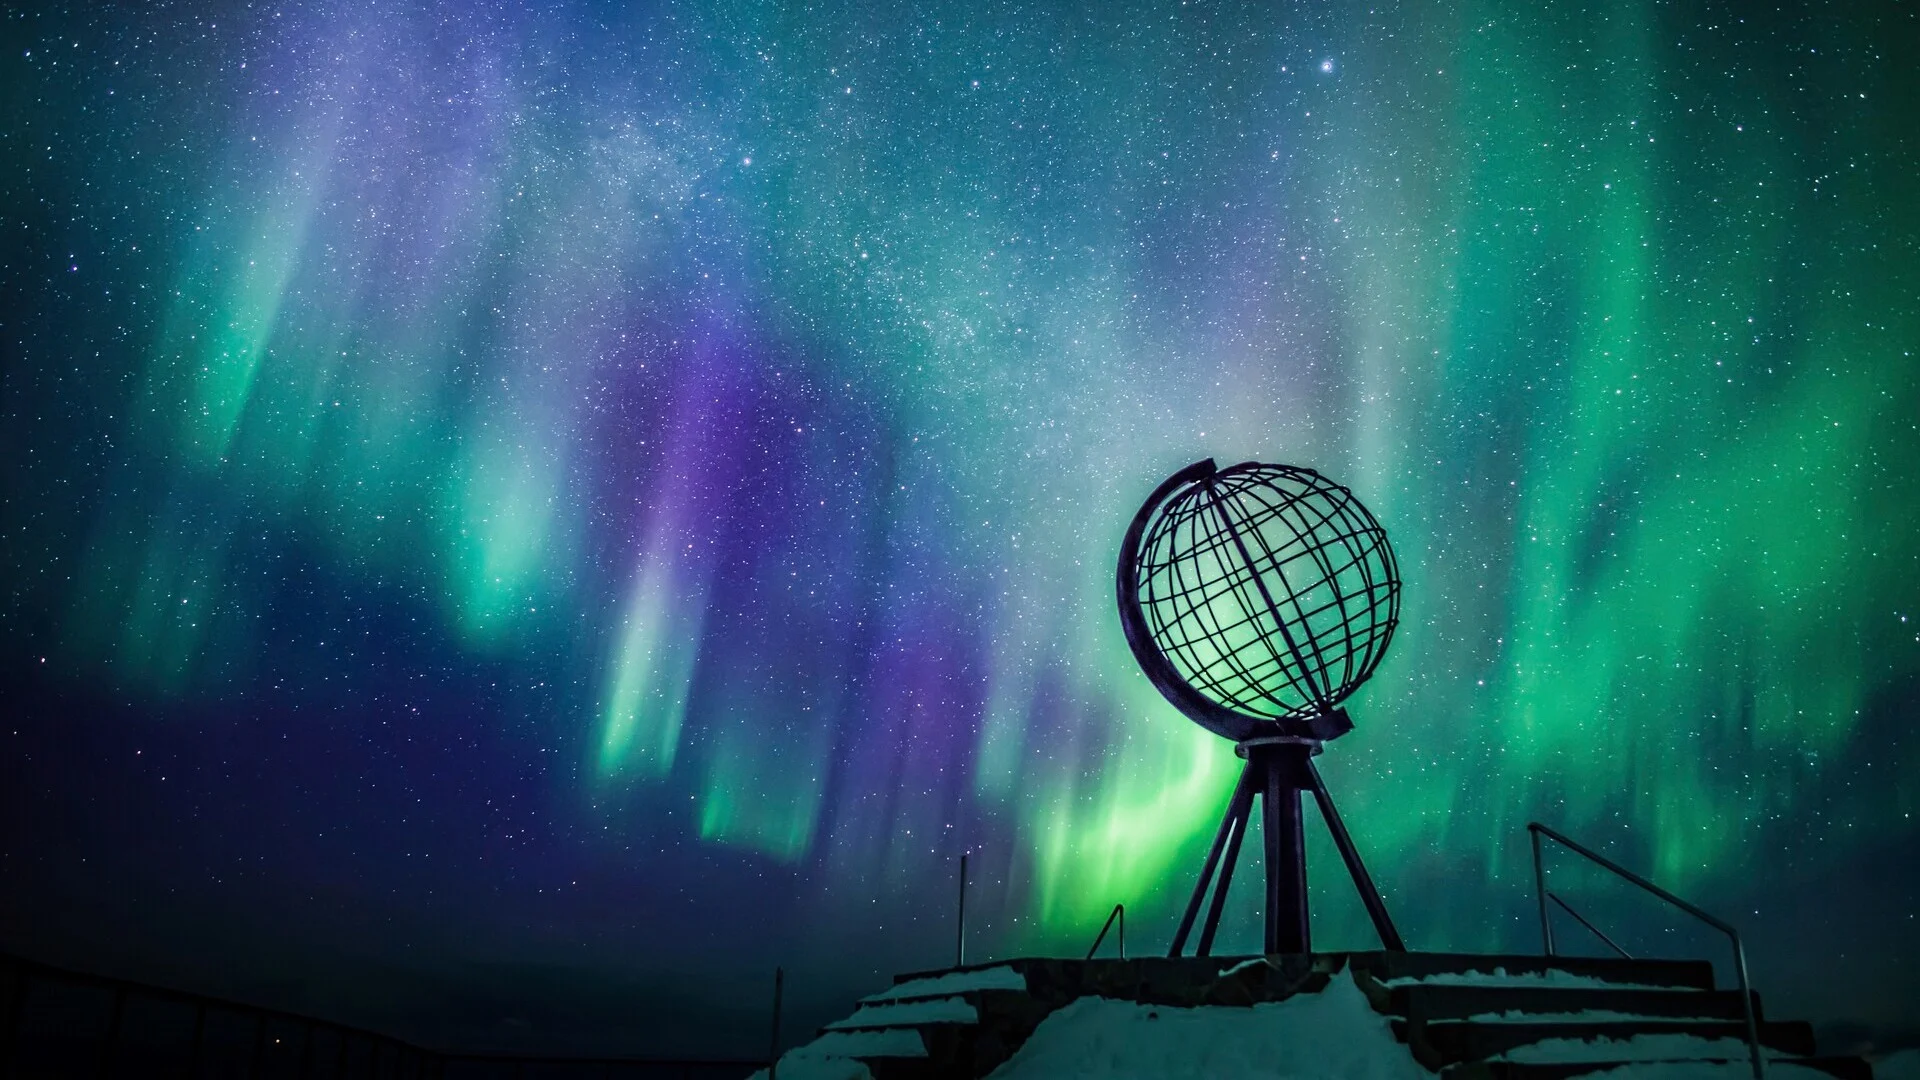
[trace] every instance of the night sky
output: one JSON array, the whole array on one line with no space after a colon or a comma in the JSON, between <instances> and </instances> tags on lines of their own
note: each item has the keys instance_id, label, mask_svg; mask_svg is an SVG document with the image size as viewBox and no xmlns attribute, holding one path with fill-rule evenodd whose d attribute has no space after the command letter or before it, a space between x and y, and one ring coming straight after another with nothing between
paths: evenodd
<instances>
[{"instance_id":1,"label":"night sky","mask_svg":"<svg viewBox=\"0 0 1920 1080\"><path fill-rule=\"evenodd\" d=\"M40 958L359 1021L438 1046L759 1055L774 965L786 965L795 1036L904 971L951 963L956 860L972 851L971 958L1085 949L1112 904L1126 903L1133 951L1163 950L1238 767L1228 744L1181 718L1136 670L1113 610L1113 561L1128 518L1160 478L1201 457L1308 465L1351 487L1389 530L1407 583L1400 632L1320 765L1413 948L1537 950L1525 822L1553 823L1740 925L1770 1014L1819 1020L1840 1043L1920 1041L1920 374L1920 10L1912 4L1557 3L736 3L7 5L0 35L0 946ZM1632 951L1720 956L1717 938L1566 862L1557 885ZM1372 945L1366 918L1312 820L1317 947ZM1243 871L1221 948L1258 948L1257 873Z\"/></svg>"}]
</instances>

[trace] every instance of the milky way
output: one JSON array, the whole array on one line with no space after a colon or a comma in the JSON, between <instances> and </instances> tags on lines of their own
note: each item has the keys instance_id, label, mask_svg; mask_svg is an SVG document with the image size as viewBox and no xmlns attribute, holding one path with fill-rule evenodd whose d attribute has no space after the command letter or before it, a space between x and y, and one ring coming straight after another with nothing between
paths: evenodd
<instances>
[{"instance_id":1,"label":"milky way","mask_svg":"<svg viewBox=\"0 0 1920 1080\"><path fill-rule=\"evenodd\" d=\"M1536 948L1525 822L1547 820L1752 926L1761 977L1807 984L1801 1012L1889 1021L1920 993L1882 954L1920 946L1911 855L1920 766L1920 231L1913 12L1899 4L1757 14L1731 5L940 5L276 5L16 12L3 24L4 664L21 707L5 758L8 946L171 972L451 1040L717 1053L761 1030L763 983L785 962L803 1015L951 957L954 863L972 852L974 955L1084 948L1113 904L1127 904L1134 948L1163 946L1237 770L1230 747L1177 716L1134 668L1113 610L1113 559L1129 516L1160 478L1201 457L1308 465L1351 487L1387 527L1407 581L1401 630L1321 765L1411 944L1428 948ZM1595 877L1564 880L1645 949L1718 947ZM1317 944L1367 946L1366 918L1316 839ZM1866 966L1830 1004L1807 974L1835 950ZM1257 889L1242 885L1222 947L1258 947ZM651 1028L594 1001L668 998Z\"/></svg>"}]
</instances>

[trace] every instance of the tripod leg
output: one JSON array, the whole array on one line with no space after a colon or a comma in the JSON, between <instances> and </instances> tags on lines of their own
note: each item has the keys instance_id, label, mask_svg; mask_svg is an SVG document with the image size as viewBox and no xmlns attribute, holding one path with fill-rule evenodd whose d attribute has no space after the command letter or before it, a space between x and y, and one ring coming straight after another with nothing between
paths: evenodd
<instances>
[{"instance_id":1,"label":"tripod leg","mask_svg":"<svg viewBox=\"0 0 1920 1080\"><path fill-rule=\"evenodd\" d=\"M1268 779L1269 800L1273 807L1267 818L1274 826L1275 874L1271 880L1272 915L1275 923L1275 952L1302 954L1311 952L1301 792L1275 769Z\"/></svg>"},{"instance_id":2,"label":"tripod leg","mask_svg":"<svg viewBox=\"0 0 1920 1080\"><path fill-rule=\"evenodd\" d=\"M1254 785L1245 781L1245 774L1243 770L1243 781L1238 788L1228 813L1235 826L1225 853L1195 956L1209 957L1243 840L1250 823L1251 808L1254 795Z\"/></svg>"},{"instance_id":3,"label":"tripod leg","mask_svg":"<svg viewBox=\"0 0 1920 1080\"><path fill-rule=\"evenodd\" d=\"M1386 910L1383 899L1365 867L1318 771L1309 760L1306 764L1316 802L1365 905L1385 949L1392 951L1404 951L1404 945Z\"/></svg>"},{"instance_id":4,"label":"tripod leg","mask_svg":"<svg viewBox=\"0 0 1920 1080\"><path fill-rule=\"evenodd\" d=\"M1270 748L1259 756L1265 773L1261 826L1267 859L1267 952L1272 953L1304 953L1311 950L1308 935L1308 850L1306 846L1306 830L1300 820L1300 783L1305 777L1298 774L1291 747L1278 751Z\"/></svg>"},{"instance_id":5,"label":"tripod leg","mask_svg":"<svg viewBox=\"0 0 1920 1080\"><path fill-rule=\"evenodd\" d=\"M1281 862L1280 841L1281 827L1279 810L1281 781L1277 772L1261 754L1264 769L1262 779L1262 803L1263 859L1265 874L1265 888L1263 953L1272 954L1280 951L1280 930Z\"/></svg>"},{"instance_id":6,"label":"tripod leg","mask_svg":"<svg viewBox=\"0 0 1920 1080\"><path fill-rule=\"evenodd\" d=\"M1243 771L1203 866L1202 872L1193 892L1168 953L1169 957L1178 957L1182 952L1216 869L1234 821L1235 809L1242 801L1242 791L1249 787L1250 768Z\"/></svg>"}]
</instances>

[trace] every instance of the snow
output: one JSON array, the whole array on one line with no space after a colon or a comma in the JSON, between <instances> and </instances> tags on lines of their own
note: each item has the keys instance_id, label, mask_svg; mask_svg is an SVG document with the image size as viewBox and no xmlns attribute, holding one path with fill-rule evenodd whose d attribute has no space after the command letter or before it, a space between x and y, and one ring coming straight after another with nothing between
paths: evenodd
<instances>
[{"instance_id":1,"label":"snow","mask_svg":"<svg viewBox=\"0 0 1920 1080\"><path fill-rule=\"evenodd\" d=\"M1393 1036L1388 1019L1375 1012L1350 978L1335 978L1323 993L1298 995L1281 1002L1242 1007L1169 1008L1101 998L1084 997L1050 1015L1013 1057L989 1075L994 1080L1126 1080L1137 1078L1212 1080L1433 1080Z\"/></svg>"},{"instance_id":2,"label":"snow","mask_svg":"<svg viewBox=\"0 0 1920 1080\"><path fill-rule=\"evenodd\" d=\"M1466 1018L1475 1023L1538 1023L1542 1024L1638 1021L1668 1022L1717 1021L1726 1018L1709 1016L1694 1017L1640 1014L1600 1009L1592 1009L1570 1012L1542 1012L1514 1010L1476 1014Z\"/></svg>"},{"instance_id":3,"label":"snow","mask_svg":"<svg viewBox=\"0 0 1920 1080\"><path fill-rule=\"evenodd\" d=\"M857 1057L880 1058L923 1058L927 1056L923 1040L916 1029L909 1027L875 1031L828 1031L810 1043L789 1051L781 1056L778 1063L778 1080L870 1080L871 1073ZM768 1074L764 1069L753 1074L750 1080L764 1080Z\"/></svg>"},{"instance_id":4,"label":"snow","mask_svg":"<svg viewBox=\"0 0 1920 1080\"><path fill-rule=\"evenodd\" d=\"M789 1052L789 1056L795 1054L808 1057L874 1058L879 1057L927 1057L925 1045L918 1029L908 1027L869 1031L828 1031L812 1042Z\"/></svg>"},{"instance_id":5,"label":"snow","mask_svg":"<svg viewBox=\"0 0 1920 1080\"><path fill-rule=\"evenodd\" d=\"M1662 985L1619 982L1556 970L1508 974L1503 967L1496 967L1490 972L1473 971L1437 973L1425 976L1396 978L1382 981L1382 985L1389 987L1413 985L1513 986L1534 986L1678 991L1685 992L1685 988Z\"/></svg>"},{"instance_id":6,"label":"snow","mask_svg":"<svg viewBox=\"0 0 1920 1080\"><path fill-rule=\"evenodd\" d=\"M1920 1080L1920 1049L1908 1049L1891 1054L1873 1065L1876 1080Z\"/></svg>"},{"instance_id":7,"label":"snow","mask_svg":"<svg viewBox=\"0 0 1920 1080\"><path fill-rule=\"evenodd\" d=\"M843 1029L892 1027L934 1023L952 1023L971 1024L978 1020L976 1009L962 997L948 997L893 1004L861 1005L851 1016L826 1025L828 1030Z\"/></svg>"},{"instance_id":8,"label":"snow","mask_svg":"<svg viewBox=\"0 0 1920 1080\"><path fill-rule=\"evenodd\" d=\"M1582 1080L1695 1080L1751 1080L1752 1068L1748 1058L1725 1061L1668 1061L1637 1063L1580 1075ZM1766 1067L1767 1080L1834 1080L1831 1074L1802 1065L1770 1063Z\"/></svg>"},{"instance_id":9,"label":"snow","mask_svg":"<svg viewBox=\"0 0 1920 1080\"><path fill-rule=\"evenodd\" d=\"M1375 1012L1351 976L1335 977L1325 991L1247 1007L1216 1006L1182 1009L1086 996L1051 1014L1011 1059L990 1074L991 1080L1320 1080L1433 1080L1392 1033L1389 1019ZM914 979L868 997L850 1018L832 1023L818 1039L781 1056L778 1080L873 1080L861 1058L926 1058L924 1043L915 1025L976 1022L976 1009L961 995L980 990L1025 990L1025 977L1008 965ZM1743 1040L1668 1033L1585 1039L1547 1039L1514 1048L1497 1059L1524 1063L1621 1062L1618 1066L1588 1075L1595 1080L1739 1080L1752 1076L1747 1044ZM1572 986L1624 988L1634 986L1560 972L1510 974L1499 968L1483 973L1458 973L1394 980L1388 984ZM1470 1017L1475 1022L1610 1022L1684 1018L1643 1016L1606 1010L1548 1013L1512 1010ZM1920 1049L1891 1054L1874 1067L1877 1080L1920 1080ZM1767 1049L1769 1080L1833 1080L1829 1074L1784 1060L1794 1056ZM767 1080L762 1069L751 1080Z\"/></svg>"},{"instance_id":10,"label":"snow","mask_svg":"<svg viewBox=\"0 0 1920 1080\"><path fill-rule=\"evenodd\" d=\"M861 999L863 1003L881 1003L907 998L943 996L983 990L1010 990L1025 991L1027 987L1025 977L1010 966L1002 966L952 973L900 983L888 989Z\"/></svg>"},{"instance_id":11,"label":"snow","mask_svg":"<svg viewBox=\"0 0 1920 1080\"><path fill-rule=\"evenodd\" d=\"M1565 1038L1545 1039L1515 1047L1499 1058L1516 1062L1646 1061L1672 1061L1696 1059L1746 1061L1750 1058L1749 1046L1743 1039L1707 1038L1691 1035L1662 1033L1633 1035L1625 1038L1601 1037L1589 1040ZM1769 1059L1788 1055L1763 1047L1763 1052Z\"/></svg>"},{"instance_id":12,"label":"snow","mask_svg":"<svg viewBox=\"0 0 1920 1080\"><path fill-rule=\"evenodd\" d=\"M778 1067L778 1080L872 1080L870 1071L860 1061L843 1058L820 1058L797 1056L792 1051L781 1057ZM769 1072L762 1068L751 1075L748 1080L768 1080Z\"/></svg>"}]
</instances>

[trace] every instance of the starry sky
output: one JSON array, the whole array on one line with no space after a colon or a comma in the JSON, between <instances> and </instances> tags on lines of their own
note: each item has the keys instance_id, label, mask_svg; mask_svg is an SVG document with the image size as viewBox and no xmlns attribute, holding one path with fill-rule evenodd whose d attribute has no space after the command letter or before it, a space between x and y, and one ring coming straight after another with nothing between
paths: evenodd
<instances>
[{"instance_id":1,"label":"starry sky","mask_svg":"<svg viewBox=\"0 0 1920 1080\"><path fill-rule=\"evenodd\" d=\"M787 966L792 1032L828 1018L896 972L951 962L956 860L971 852L971 957L1085 949L1112 904L1127 904L1132 949L1163 949L1238 767L1228 745L1178 716L1136 670L1113 612L1113 560L1129 516L1160 478L1201 457L1308 465L1351 487L1390 532L1406 581L1401 630L1321 766L1412 947L1537 949L1525 822L1553 823L1741 924L1768 1009L1877 1046L1915 1040L1920 790L1920 97L1913 4L1387 3L296 3L246 4L28 5L0 12L0 926L5 948L376 1025L441 1046L759 1054L773 966ZM1705 956L1717 940L1566 862L1555 883L1630 949ZM1315 830L1316 945L1367 947L1369 924ZM1221 947L1258 948L1257 889L1241 887Z\"/></svg>"}]
</instances>

